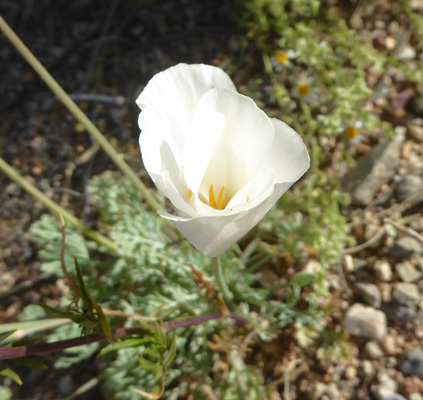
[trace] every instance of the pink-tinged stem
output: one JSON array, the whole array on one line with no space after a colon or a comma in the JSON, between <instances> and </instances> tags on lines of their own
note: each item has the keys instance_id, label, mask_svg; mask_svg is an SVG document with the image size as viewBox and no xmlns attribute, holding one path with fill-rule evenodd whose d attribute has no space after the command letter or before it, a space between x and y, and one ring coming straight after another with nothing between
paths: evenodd
<instances>
[{"instance_id":1,"label":"pink-tinged stem","mask_svg":"<svg viewBox=\"0 0 423 400\"><path fill-rule=\"evenodd\" d=\"M52 352L59 351L69 348L107 340L104 334L97 334L84 337L80 337L51 343L37 344L25 346L0 348L0 360L36 355L47 354ZM162 323L163 328L168 330L198 325L202 323L221 318L221 314L217 313L178 321L171 321ZM116 338L119 338L140 333L147 329L143 326L135 326L137 327L123 328L119 328L114 331L112 335ZM248 321L235 313L231 313L231 318L235 320L240 325L245 325Z\"/></svg>"}]
</instances>

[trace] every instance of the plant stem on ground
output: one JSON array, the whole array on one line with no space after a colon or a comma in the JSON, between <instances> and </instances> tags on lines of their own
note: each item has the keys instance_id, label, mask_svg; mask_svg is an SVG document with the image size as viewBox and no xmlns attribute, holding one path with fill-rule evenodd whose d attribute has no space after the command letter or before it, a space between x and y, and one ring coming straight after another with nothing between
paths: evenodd
<instances>
[{"instance_id":1,"label":"plant stem on ground","mask_svg":"<svg viewBox=\"0 0 423 400\"><path fill-rule=\"evenodd\" d=\"M98 232L89 228L85 225L77 218L45 195L38 189L30 183L13 168L0 157L0 170L6 174L9 178L15 182L37 200L41 202L47 209L58 215L62 215L65 220L77 229L78 229L87 237L110 250L113 252L117 252L117 248L115 244L106 237L102 235Z\"/></svg>"},{"instance_id":2,"label":"plant stem on ground","mask_svg":"<svg viewBox=\"0 0 423 400\"><path fill-rule=\"evenodd\" d=\"M52 91L62 102L71 113L84 127L94 138L115 164L140 192L151 208L157 211L161 206L134 172L93 123L88 118L74 101L69 96L45 68L31 52L10 27L0 15L0 28L6 36Z\"/></svg>"}]
</instances>

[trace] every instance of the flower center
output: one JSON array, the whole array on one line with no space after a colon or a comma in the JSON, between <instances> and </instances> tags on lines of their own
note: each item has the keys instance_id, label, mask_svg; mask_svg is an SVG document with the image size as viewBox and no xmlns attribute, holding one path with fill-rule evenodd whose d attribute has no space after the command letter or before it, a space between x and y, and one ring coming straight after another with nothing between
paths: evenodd
<instances>
[{"instance_id":1,"label":"flower center","mask_svg":"<svg viewBox=\"0 0 423 400\"><path fill-rule=\"evenodd\" d=\"M282 51L276 53L275 58L278 63L282 64L286 63L289 59L289 57L287 53Z\"/></svg>"},{"instance_id":2,"label":"flower center","mask_svg":"<svg viewBox=\"0 0 423 400\"><path fill-rule=\"evenodd\" d=\"M300 96L304 97L308 95L310 90L310 89L308 85L304 83L301 83L297 85L297 90L300 95Z\"/></svg>"},{"instance_id":3,"label":"flower center","mask_svg":"<svg viewBox=\"0 0 423 400\"><path fill-rule=\"evenodd\" d=\"M210 185L209 194L209 204L212 208L220 210L223 208L225 208L226 204L223 207L222 201L223 203L223 194L225 189L224 185L221 189L218 196L217 200L217 202L214 194L213 185Z\"/></svg>"},{"instance_id":4,"label":"flower center","mask_svg":"<svg viewBox=\"0 0 423 400\"><path fill-rule=\"evenodd\" d=\"M345 132L344 133L347 139L352 139L357 136L360 132L359 131L356 127L352 126L348 126L345 130Z\"/></svg>"}]
</instances>

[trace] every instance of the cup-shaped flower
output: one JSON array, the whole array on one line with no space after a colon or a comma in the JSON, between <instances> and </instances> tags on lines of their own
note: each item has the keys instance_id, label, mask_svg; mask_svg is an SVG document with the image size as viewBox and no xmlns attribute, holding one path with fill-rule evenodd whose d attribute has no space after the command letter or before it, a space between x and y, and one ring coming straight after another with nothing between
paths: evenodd
<instances>
[{"instance_id":1,"label":"cup-shaped flower","mask_svg":"<svg viewBox=\"0 0 423 400\"><path fill-rule=\"evenodd\" d=\"M292 129L284 123L268 116L258 108L252 99L238 93L232 81L222 69L212 66L179 64L153 76L136 101L142 111L139 118L141 152L145 168L160 191L171 201L176 211L176 216L164 211L158 211L161 216L171 221L178 230L201 252L211 257L219 256L257 224L287 189L309 169L309 155L301 137Z\"/></svg>"}]
</instances>

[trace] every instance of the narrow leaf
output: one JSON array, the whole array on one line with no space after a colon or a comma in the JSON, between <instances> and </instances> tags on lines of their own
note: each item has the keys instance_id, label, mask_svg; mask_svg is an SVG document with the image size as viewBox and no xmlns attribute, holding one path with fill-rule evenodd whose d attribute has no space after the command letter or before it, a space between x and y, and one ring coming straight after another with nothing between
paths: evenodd
<instances>
[{"instance_id":1,"label":"narrow leaf","mask_svg":"<svg viewBox=\"0 0 423 400\"><path fill-rule=\"evenodd\" d=\"M175 335L172 341L171 345L165 358L163 362L164 369L166 369L173 360L176 355L176 348L177 340L177 336Z\"/></svg>"},{"instance_id":2,"label":"narrow leaf","mask_svg":"<svg viewBox=\"0 0 423 400\"><path fill-rule=\"evenodd\" d=\"M40 361L32 358L15 358L14 360L24 365L29 367L43 369L47 369L48 367L47 365Z\"/></svg>"},{"instance_id":3,"label":"narrow leaf","mask_svg":"<svg viewBox=\"0 0 423 400\"><path fill-rule=\"evenodd\" d=\"M80 323L85 320L86 317L78 313L71 311L63 311L41 303L35 303L39 306L46 310L46 311L63 318L71 319L73 321L77 323Z\"/></svg>"},{"instance_id":4,"label":"narrow leaf","mask_svg":"<svg viewBox=\"0 0 423 400\"><path fill-rule=\"evenodd\" d=\"M139 362L140 367L143 369L153 371L157 371L159 368L160 370L160 365L158 363L154 363L142 357L140 357Z\"/></svg>"},{"instance_id":5,"label":"narrow leaf","mask_svg":"<svg viewBox=\"0 0 423 400\"><path fill-rule=\"evenodd\" d=\"M102 330L107 339L111 342L113 342L113 333L112 328L101 306L93 300L93 305L99 317Z\"/></svg>"},{"instance_id":6,"label":"narrow leaf","mask_svg":"<svg viewBox=\"0 0 423 400\"><path fill-rule=\"evenodd\" d=\"M17 331L15 330L11 330L3 333L0 333L0 342L1 342L10 336Z\"/></svg>"},{"instance_id":7,"label":"narrow leaf","mask_svg":"<svg viewBox=\"0 0 423 400\"><path fill-rule=\"evenodd\" d=\"M93 303L86 289L84 279L83 281L83 276L76 257L74 257L75 266L77 278L79 283L79 289L81 298L86 309L91 313L91 312L93 308Z\"/></svg>"},{"instance_id":8,"label":"narrow leaf","mask_svg":"<svg viewBox=\"0 0 423 400\"><path fill-rule=\"evenodd\" d=\"M103 348L99 354L101 356L111 352L127 348L135 348L152 342L152 338L139 338L137 339L130 339L119 341L107 346L107 347Z\"/></svg>"},{"instance_id":9,"label":"narrow leaf","mask_svg":"<svg viewBox=\"0 0 423 400\"><path fill-rule=\"evenodd\" d=\"M135 389L135 392L143 396L148 400L156 400L160 399L163 393L163 390L161 393L157 394L145 392L137 389Z\"/></svg>"},{"instance_id":10,"label":"narrow leaf","mask_svg":"<svg viewBox=\"0 0 423 400\"><path fill-rule=\"evenodd\" d=\"M315 280L316 276L315 274L303 272L299 272L293 276L289 282L291 286L297 286L301 287L306 286L310 284Z\"/></svg>"},{"instance_id":11,"label":"narrow leaf","mask_svg":"<svg viewBox=\"0 0 423 400\"><path fill-rule=\"evenodd\" d=\"M22 381L18 375L13 371L11 369L7 368L0 371L0 375L7 377L15 381L18 385L22 385Z\"/></svg>"}]
</instances>

